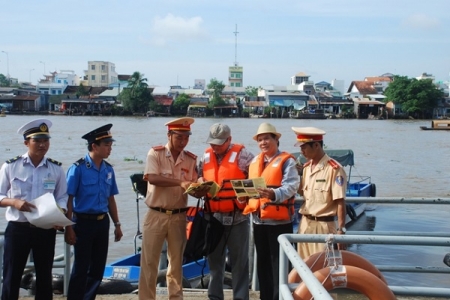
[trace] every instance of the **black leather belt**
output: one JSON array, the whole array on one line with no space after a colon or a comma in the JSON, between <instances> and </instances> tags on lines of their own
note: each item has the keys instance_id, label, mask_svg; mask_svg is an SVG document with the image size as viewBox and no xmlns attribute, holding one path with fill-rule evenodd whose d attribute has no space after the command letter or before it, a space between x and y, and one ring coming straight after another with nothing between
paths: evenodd
<instances>
[{"instance_id":1,"label":"black leather belt","mask_svg":"<svg viewBox=\"0 0 450 300\"><path fill-rule=\"evenodd\" d=\"M335 216L326 216L320 217L309 215L302 215L305 217L311 220L317 221L328 222L335 221Z\"/></svg>"},{"instance_id":2,"label":"black leather belt","mask_svg":"<svg viewBox=\"0 0 450 300\"><path fill-rule=\"evenodd\" d=\"M183 212L185 212L189 209L187 208L183 208L171 210L166 209L158 207L150 207L151 209L164 213L168 215L177 214Z\"/></svg>"},{"instance_id":3,"label":"black leather belt","mask_svg":"<svg viewBox=\"0 0 450 300\"><path fill-rule=\"evenodd\" d=\"M77 213L73 213L73 214L76 218L92 220L103 220L107 214L106 213L98 214L91 214Z\"/></svg>"}]
</instances>

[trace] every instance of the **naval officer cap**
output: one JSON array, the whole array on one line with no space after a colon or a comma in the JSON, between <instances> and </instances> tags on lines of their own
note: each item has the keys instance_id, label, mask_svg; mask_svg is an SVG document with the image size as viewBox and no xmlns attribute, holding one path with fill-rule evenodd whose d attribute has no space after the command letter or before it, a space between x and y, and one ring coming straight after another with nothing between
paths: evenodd
<instances>
[{"instance_id":1,"label":"naval officer cap","mask_svg":"<svg viewBox=\"0 0 450 300\"><path fill-rule=\"evenodd\" d=\"M168 133L173 132L177 134L186 135L190 135L192 134L191 129L191 124L193 124L195 120L193 118L187 117L182 117L184 118L179 118L165 123L165 126L168 126Z\"/></svg>"},{"instance_id":2,"label":"naval officer cap","mask_svg":"<svg viewBox=\"0 0 450 300\"><path fill-rule=\"evenodd\" d=\"M112 137L110 130L113 125L111 124L107 124L96 129L82 136L82 139L86 139L89 145L97 141L111 142L115 141Z\"/></svg>"},{"instance_id":3,"label":"naval officer cap","mask_svg":"<svg viewBox=\"0 0 450 300\"><path fill-rule=\"evenodd\" d=\"M30 138L36 139L41 138L50 138L49 129L52 125L51 121L47 119L35 119L25 124L18 129L17 133L22 134L25 140L29 139Z\"/></svg>"},{"instance_id":4,"label":"naval officer cap","mask_svg":"<svg viewBox=\"0 0 450 300\"><path fill-rule=\"evenodd\" d=\"M326 133L322 130L314 127L292 127L292 130L295 132L296 136L297 142L294 146L298 147L310 142L316 142L323 141L323 137Z\"/></svg>"}]
</instances>

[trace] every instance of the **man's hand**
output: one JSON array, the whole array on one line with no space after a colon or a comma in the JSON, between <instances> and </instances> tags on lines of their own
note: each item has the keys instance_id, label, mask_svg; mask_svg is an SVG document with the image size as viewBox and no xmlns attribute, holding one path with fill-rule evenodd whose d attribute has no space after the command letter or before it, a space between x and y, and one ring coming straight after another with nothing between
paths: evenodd
<instances>
[{"instance_id":1,"label":"man's hand","mask_svg":"<svg viewBox=\"0 0 450 300\"><path fill-rule=\"evenodd\" d=\"M14 199L14 208L15 208L20 211L26 212L30 212L33 210L31 209L36 209L36 206L31 203L28 202L24 200L18 199Z\"/></svg>"},{"instance_id":2,"label":"man's hand","mask_svg":"<svg viewBox=\"0 0 450 300\"><path fill-rule=\"evenodd\" d=\"M65 242L70 245L74 245L76 242L76 235L72 227L73 226L66 226L64 234L65 238Z\"/></svg>"},{"instance_id":3,"label":"man's hand","mask_svg":"<svg viewBox=\"0 0 450 300\"><path fill-rule=\"evenodd\" d=\"M115 242L116 242L120 241L123 235L122 230L121 232L121 227L119 226L115 226L114 235L115 233Z\"/></svg>"}]
</instances>

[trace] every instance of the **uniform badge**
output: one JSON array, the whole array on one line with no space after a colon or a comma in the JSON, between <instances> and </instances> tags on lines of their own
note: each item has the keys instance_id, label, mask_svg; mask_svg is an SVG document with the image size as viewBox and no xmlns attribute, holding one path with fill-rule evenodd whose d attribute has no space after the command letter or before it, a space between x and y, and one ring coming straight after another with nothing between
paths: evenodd
<instances>
[{"instance_id":1,"label":"uniform badge","mask_svg":"<svg viewBox=\"0 0 450 300\"><path fill-rule=\"evenodd\" d=\"M336 180L336 184L340 186L342 186L344 182L344 180L343 176L337 176L335 182Z\"/></svg>"},{"instance_id":2,"label":"uniform badge","mask_svg":"<svg viewBox=\"0 0 450 300\"><path fill-rule=\"evenodd\" d=\"M39 128L41 132L47 132L48 128L46 124L44 123L42 124L41 124Z\"/></svg>"}]
</instances>

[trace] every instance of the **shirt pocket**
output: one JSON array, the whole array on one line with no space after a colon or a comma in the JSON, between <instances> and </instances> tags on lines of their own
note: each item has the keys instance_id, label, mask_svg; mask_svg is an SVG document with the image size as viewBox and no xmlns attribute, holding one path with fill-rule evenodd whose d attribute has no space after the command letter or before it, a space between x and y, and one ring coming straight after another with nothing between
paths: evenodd
<instances>
[{"instance_id":1,"label":"shirt pocket","mask_svg":"<svg viewBox=\"0 0 450 300\"><path fill-rule=\"evenodd\" d=\"M173 178L173 175L172 170L168 170L165 169L161 170L161 171L160 175L166 178Z\"/></svg>"},{"instance_id":2,"label":"shirt pocket","mask_svg":"<svg viewBox=\"0 0 450 300\"><path fill-rule=\"evenodd\" d=\"M27 195L31 195L32 186L33 185L25 180L27 179L19 178L15 177L11 182L11 198L24 199L26 199Z\"/></svg>"},{"instance_id":3,"label":"shirt pocket","mask_svg":"<svg viewBox=\"0 0 450 300\"><path fill-rule=\"evenodd\" d=\"M94 178L87 176L82 176L81 183L82 184L80 188L79 186L79 189L82 189L82 194L88 196L93 196L96 194L98 194L99 188L99 183L97 179L98 178Z\"/></svg>"},{"instance_id":4,"label":"shirt pocket","mask_svg":"<svg viewBox=\"0 0 450 300\"><path fill-rule=\"evenodd\" d=\"M326 203L327 201L328 196L330 188L329 186L328 186L324 183L316 183L314 186L314 190L313 192L316 202L321 203Z\"/></svg>"}]
</instances>

